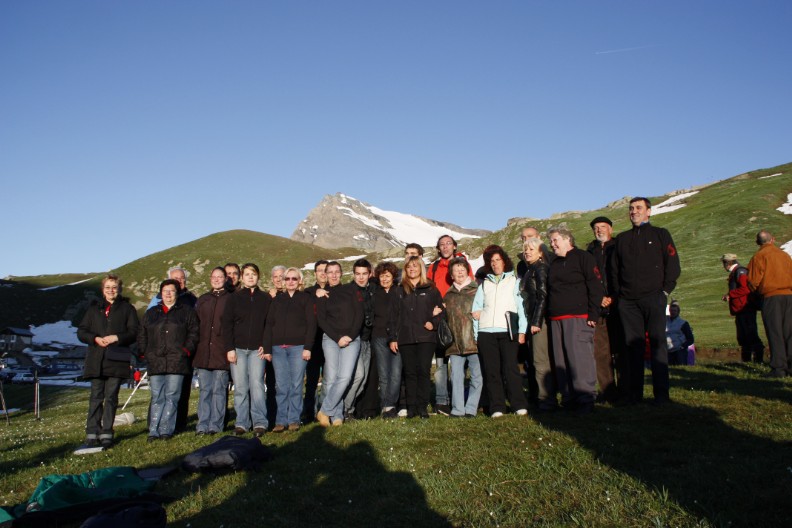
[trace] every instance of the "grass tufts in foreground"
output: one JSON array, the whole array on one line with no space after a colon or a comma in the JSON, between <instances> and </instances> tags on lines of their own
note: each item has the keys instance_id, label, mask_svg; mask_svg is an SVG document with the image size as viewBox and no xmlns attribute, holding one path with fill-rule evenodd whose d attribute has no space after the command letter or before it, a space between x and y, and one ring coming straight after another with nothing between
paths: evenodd
<instances>
[{"instance_id":1,"label":"grass tufts in foreground","mask_svg":"<svg viewBox=\"0 0 792 528\"><path fill-rule=\"evenodd\" d=\"M646 404L623 408L600 405L592 416L574 417L562 414L456 420L434 415L429 421L409 420L356 422L325 430L313 424L296 433L266 434L263 443L271 445L276 458L260 471L213 475L176 474L159 483L156 491L178 498L167 507L169 524L185 527L300 526L780 526L789 525L788 500L792 485L792 381L761 379L761 370L750 365L712 362L694 367L672 368L672 405L657 407ZM212 440L185 432L169 442L147 444L144 422L116 429L118 444L112 450L91 456L73 456L72 451L82 440L88 390L42 388L42 418L39 422L24 407L33 397L31 387L6 386L5 395L11 407L22 407L23 413L0 425L0 504L7 506L27 500L41 477L51 473L77 473L105 466L128 465L140 468L180 463L184 455ZM137 417L144 417L149 394L137 394L130 407Z\"/></svg>"}]
</instances>

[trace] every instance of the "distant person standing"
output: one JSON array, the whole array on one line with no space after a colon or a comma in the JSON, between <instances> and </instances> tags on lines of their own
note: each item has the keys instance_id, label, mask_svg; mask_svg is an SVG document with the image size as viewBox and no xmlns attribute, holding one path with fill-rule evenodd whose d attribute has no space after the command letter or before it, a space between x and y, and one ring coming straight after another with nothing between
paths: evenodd
<instances>
[{"instance_id":1,"label":"distant person standing","mask_svg":"<svg viewBox=\"0 0 792 528\"><path fill-rule=\"evenodd\" d=\"M402 272L403 280L395 295L388 323L388 338L391 352L401 355L405 382L408 411L407 418L418 417L425 419L429 417L427 409L430 396L430 385L429 380L432 358L435 353L439 316L443 310L441 296L434 283L427 278L425 265L420 257L409 257L404 265Z\"/></svg>"},{"instance_id":2,"label":"distant person standing","mask_svg":"<svg viewBox=\"0 0 792 528\"><path fill-rule=\"evenodd\" d=\"M734 316L738 343L741 347L741 358L744 363L752 360L760 365L763 361L764 345L758 333L758 328L756 318L759 306L758 295L751 292L748 283L748 269L740 265L737 259L737 254L727 253L720 258L724 268L729 274L727 281L728 285L728 291L721 300L728 302L730 314Z\"/></svg>"},{"instance_id":3,"label":"distant person standing","mask_svg":"<svg viewBox=\"0 0 792 528\"><path fill-rule=\"evenodd\" d=\"M762 316L770 350L770 371L767 376L779 378L792 375L792 257L774 244L775 240L771 233L762 229L757 235L756 241L760 248L754 255L748 265L748 282L750 287L762 296Z\"/></svg>"},{"instance_id":4,"label":"distant person standing","mask_svg":"<svg viewBox=\"0 0 792 528\"><path fill-rule=\"evenodd\" d=\"M464 257L456 257L450 261L449 269L453 282L444 299L446 306L446 318L454 340L446 352L451 368L452 390L452 406L450 417L465 417L472 418L476 416L483 387L483 377L478 354L478 349L473 330L472 306L478 287L475 281L470 278L471 266ZM466 364L470 374L469 394L465 399Z\"/></svg>"},{"instance_id":5,"label":"distant person standing","mask_svg":"<svg viewBox=\"0 0 792 528\"><path fill-rule=\"evenodd\" d=\"M323 331L317 323L315 338L314 338L311 356L306 365L306 373L305 394L303 404L302 422L306 424L315 421L317 388L325 360L322 344ZM326 267L329 262L326 260L319 260L314 265L314 271L316 283L312 286L305 288L305 292L312 296L315 305L318 291L320 296L324 294L324 289L327 283Z\"/></svg>"},{"instance_id":6,"label":"distant person standing","mask_svg":"<svg viewBox=\"0 0 792 528\"><path fill-rule=\"evenodd\" d=\"M527 324L518 282L515 276L511 260L500 246L490 245L483 251L485 278L479 287L473 301L472 314L474 321L474 334L476 338L484 377L484 388L488 399L491 418L501 418L507 410L506 403L507 397L513 413L526 416L528 403L523 390L522 381L517 364L518 345L524 343ZM510 313L517 316L517 328L512 327L511 336L508 328L511 323Z\"/></svg>"},{"instance_id":7,"label":"distant person standing","mask_svg":"<svg viewBox=\"0 0 792 528\"><path fill-rule=\"evenodd\" d=\"M576 247L574 238L569 230L563 227L558 227L547 230L551 246L556 256L549 268L548 277L548 316L551 326L552 346L558 390L561 394L563 408L585 415L593 410L596 396L596 365L593 354L595 330L603 297L600 273L593 255Z\"/></svg>"},{"instance_id":8,"label":"distant person standing","mask_svg":"<svg viewBox=\"0 0 792 528\"><path fill-rule=\"evenodd\" d=\"M236 412L235 434L244 435L252 426L255 436L259 437L265 434L269 424L267 416L265 386L265 364L271 360L271 353L263 348L266 317L273 298L258 287L259 277L259 269L256 264L247 263L242 266L242 288L231 295L227 303L223 316L223 333L225 337L227 351L226 356L230 364L230 370L234 385L234 405Z\"/></svg>"},{"instance_id":9,"label":"distant person standing","mask_svg":"<svg viewBox=\"0 0 792 528\"><path fill-rule=\"evenodd\" d=\"M137 314L133 306L121 295L123 281L117 275L108 274L101 281L103 301L91 303L78 328L77 337L88 346L83 373L83 378L90 381L91 387L86 425L86 446L94 447L100 444L106 449L112 447L114 434L113 428L118 402L118 393L123 380L129 377L131 354L127 348L136 341L139 325Z\"/></svg>"},{"instance_id":10,"label":"distant person standing","mask_svg":"<svg viewBox=\"0 0 792 528\"><path fill-rule=\"evenodd\" d=\"M426 272L427 278L433 282L443 298L453 282L449 273L449 263L452 258L458 257L465 258L461 253L457 253L457 241L449 235L442 235L436 243L437 257L429 266ZM444 350L437 348L435 358L436 367L434 376L435 386L435 411L447 417L450 413L448 382L448 366ZM473 278L472 271L469 278Z\"/></svg>"},{"instance_id":11,"label":"distant person standing","mask_svg":"<svg viewBox=\"0 0 792 528\"><path fill-rule=\"evenodd\" d=\"M341 284L342 268L338 262L332 261L325 266L328 280L322 296L318 297L316 306L318 323L324 332L323 341L323 349L325 353L325 363L323 377L323 399L321 407L316 416L317 420L321 426L341 426L344 422L344 396L354 373L360 348L360 333L363 323L363 303L354 284Z\"/></svg>"},{"instance_id":12,"label":"distant person standing","mask_svg":"<svg viewBox=\"0 0 792 528\"><path fill-rule=\"evenodd\" d=\"M623 404L639 403L643 398L644 370L644 356L647 332L650 346L654 400L657 405L670 402L668 360L665 335L665 322L668 297L675 287L681 272L679 256L670 233L666 229L650 225L651 202L642 196L631 199L629 206L629 217L633 228L616 236L616 245L611 259L609 284L618 300L618 311L624 328L627 351L625 390Z\"/></svg>"},{"instance_id":13,"label":"distant person standing","mask_svg":"<svg viewBox=\"0 0 792 528\"><path fill-rule=\"evenodd\" d=\"M224 267L215 267L210 274L210 291L200 296L196 305L196 310L200 325L200 336L193 364L197 370L199 383L198 422L195 434L215 434L223 431L227 406L227 393L230 367L226 354L227 350L222 327L222 318L225 307L230 295L226 286L226 273Z\"/></svg>"},{"instance_id":14,"label":"distant person standing","mask_svg":"<svg viewBox=\"0 0 792 528\"><path fill-rule=\"evenodd\" d=\"M277 402L277 416L273 432L294 431L300 429L300 417L302 410L303 383L306 365L310 357L316 330L316 316L314 308L314 297L303 291L303 275L299 269L292 267L286 270L283 278L285 286L284 292L274 298L267 316L264 338L264 349L271 352L273 365L277 376L276 394Z\"/></svg>"},{"instance_id":15,"label":"distant person standing","mask_svg":"<svg viewBox=\"0 0 792 528\"><path fill-rule=\"evenodd\" d=\"M398 403L402 376L402 364L400 355L391 351L388 345L388 323L392 302L396 297L395 293L398 288L394 278L400 273L392 262L381 262L375 267L374 274L378 282L378 287L375 291L374 299L373 323L371 340L373 356L376 356L376 364L378 369L379 387L379 397L383 419L392 419L397 417L398 410L395 408Z\"/></svg>"},{"instance_id":16,"label":"distant person standing","mask_svg":"<svg viewBox=\"0 0 792 528\"><path fill-rule=\"evenodd\" d=\"M139 353L147 360L151 398L149 432L148 441L171 439L175 431L177 409L184 377L192 375L191 357L195 351L199 336L199 322L194 309L190 306L181 304L178 300L179 283L173 279L167 279L160 284L161 302L146 312L138 335Z\"/></svg>"},{"instance_id":17,"label":"distant person standing","mask_svg":"<svg viewBox=\"0 0 792 528\"><path fill-rule=\"evenodd\" d=\"M548 264L544 261L544 254L541 249L542 243L539 238L528 238L523 244L524 261L526 265L526 270L520 281L520 291L523 301L523 305L531 335L525 334L530 343L532 370L536 380L537 394L537 404L539 412L552 412L558 409L556 382L553 367L554 363L549 345L550 341L546 310L547 306L547 279L549 268Z\"/></svg>"},{"instance_id":18,"label":"distant person standing","mask_svg":"<svg viewBox=\"0 0 792 528\"><path fill-rule=\"evenodd\" d=\"M688 322L680 317L681 308L677 301L673 301L669 307L669 312L666 323L666 342L669 358L669 364L674 365L688 365L688 350L690 346L694 345L694 336L691 328Z\"/></svg>"},{"instance_id":19,"label":"distant person standing","mask_svg":"<svg viewBox=\"0 0 792 528\"><path fill-rule=\"evenodd\" d=\"M197 302L197 298L195 294L190 291L187 286L187 280L188 274L186 270L180 267L170 267L167 272L168 279L177 281L179 288L177 296L178 302L183 306L194 308ZM189 402L192 384L192 366L189 374L184 377L180 395L175 429L177 433L186 430L186 426L189 412ZM150 302L148 309L157 305L162 299L161 294L158 293ZM192 356L188 359L192 362Z\"/></svg>"},{"instance_id":20,"label":"distant person standing","mask_svg":"<svg viewBox=\"0 0 792 528\"><path fill-rule=\"evenodd\" d=\"M594 258L600 273L600 279L605 294L600 307L594 335L594 356L597 372L597 380L599 388L598 400L611 402L616 400L616 382L614 376L614 361L623 361L623 353L620 346L624 339L619 318L615 310L613 293L608 280L608 268L612 253L615 248L615 241L612 237L612 222L609 218L603 216L595 218L589 223L595 238L589 244L586 249ZM619 363L619 373L623 370L621 363Z\"/></svg>"}]
</instances>

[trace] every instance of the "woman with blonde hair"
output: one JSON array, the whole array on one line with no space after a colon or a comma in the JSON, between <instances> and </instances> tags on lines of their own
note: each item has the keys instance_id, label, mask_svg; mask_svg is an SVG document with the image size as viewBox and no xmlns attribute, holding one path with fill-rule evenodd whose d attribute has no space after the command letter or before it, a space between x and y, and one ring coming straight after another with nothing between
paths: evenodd
<instances>
[{"instance_id":1,"label":"woman with blonde hair","mask_svg":"<svg viewBox=\"0 0 792 528\"><path fill-rule=\"evenodd\" d=\"M102 301L91 303L78 328L78 338L89 346L84 365L83 378L91 381L88 414L86 424L86 446L94 447L101 443L102 448L110 448L113 444L113 428L120 386L125 379L129 378L131 353L127 347L135 343L139 326L139 321L134 307L121 294L123 281L116 275L108 274L101 281L103 297Z\"/></svg>"},{"instance_id":2,"label":"woman with blonde hair","mask_svg":"<svg viewBox=\"0 0 792 528\"><path fill-rule=\"evenodd\" d=\"M430 395L430 372L437 339L437 328L443 308L443 300L433 281L427 280L425 264L420 257L412 256L405 261L402 273L402 283L393 302L388 325L388 337L391 351L401 355L404 371L408 417L419 416L424 419L429 418L427 407Z\"/></svg>"},{"instance_id":3,"label":"woman with blonde hair","mask_svg":"<svg viewBox=\"0 0 792 528\"><path fill-rule=\"evenodd\" d=\"M264 337L264 350L271 352L276 381L276 397L277 407L276 424L272 432L295 431L299 429L302 406L303 383L307 362L310 358L316 330L316 319L313 296L303 291L304 286L302 273L298 268L290 267L283 274L284 292L273 299L267 316Z\"/></svg>"}]
</instances>

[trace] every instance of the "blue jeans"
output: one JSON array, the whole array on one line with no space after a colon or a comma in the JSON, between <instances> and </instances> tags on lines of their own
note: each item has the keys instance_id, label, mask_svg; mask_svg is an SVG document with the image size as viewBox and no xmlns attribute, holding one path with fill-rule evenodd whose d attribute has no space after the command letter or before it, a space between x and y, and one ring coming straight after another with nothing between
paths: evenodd
<instances>
[{"instance_id":1,"label":"blue jeans","mask_svg":"<svg viewBox=\"0 0 792 528\"><path fill-rule=\"evenodd\" d=\"M345 416L354 415L356 401L363 391L365 387L368 375L371 359L371 345L370 341L361 341L360 345L360 349L352 381L344 397L344 410Z\"/></svg>"},{"instance_id":2,"label":"blue jeans","mask_svg":"<svg viewBox=\"0 0 792 528\"><path fill-rule=\"evenodd\" d=\"M158 437L165 435L173 435L175 429L177 408L181 392L181 387L184 376L179 374L157 374L150 377L150 386L151 400L150 413L149 436Z\"/></svg>"},{"instance_id":3,"label":"blue jeans","mask_svg":"<svg viewBox=\"0 0 792 528\"><path fill-rule=\"evenodd\" d=\"M229 376L229 371L221 370L198 369L199 391L197 432L222 432L227 404L227 392Z\"/></svg>"},{"instance_id":4,"label":"blue jeans","mask_svg":"<svg viewBox=\"0 0 792 528\"><path fill-rule=\"evenodd\" d=\"M435 390L435 405L448 405L449 401L448 388L448 363L444 357L436 357L435 360L436 369L434 374Z\"/></svg>"},{"instance_id":5,"label":"blue jeans","mask_svg":"<svg viewBox=\"0 0 792 528\"><path fill-rule=\"evenodd\" d=\"M372 338L372 346L376 359L376 363L378 370L381 407L385 410L395 407L398 403L401 383L402 365L401 355L393 353L388 346L387 338Z\"/></svg>"},{"instance_id":6,"label":"blue jeans","mask_svg":"<svg viewBox=\"0 0 792 528\"><path fill-rule=\"evenodd\" d=\"M466 414L475 416L477 413L478 406L483 386L483 377L478 354L472 354L468 355L450 355L452 387L452 407L451 414L458 416L462 416ZM465 365L466 361L470 372L470 381L468 397L466 402L464 397L465 393L464 387L465 379Z\"/></svg>"},{"instance_id":7,"label":"blue jeans","mask_svg":"<svg viewBox=\"0 0 792 528\"><path fill-rule=\"evenodd\" d=\"M266 360L259 358L257 350L247 349L236 349L237 363L230 365L231 373L234 383L234 406L237 413L235 426L249 431L250 426L268 428L265 383L264 376Z\"/></svg>"},{"instance_id":8,"label":"blue jeans","mask_svg":"<svg viewBox=\"0 0 792 528\"><path fill-rule=\"evenodd\" d=\"M291 424L299 424L302 410L303 384L307 361L302 359L303 345L295 346L272 346L272 361L275 373L277 411L276 424L285 426Z\"/></svg>"},{"instance_id":9,"label":"blue jeans","mask_svg":"<svg viewBox=\"0 0 792 528\"><path fill-rule=\"evenodd\" d=\"M323 387L322 391L324 396L320 410L333 420L343 419L343 397L350 383L355 369L360 348L360 341L359 336L346 347L342 348L334 341L326 335L323 335L323 348L325 356L325 362L323 374Z\"/></svg>"}]
</instances>

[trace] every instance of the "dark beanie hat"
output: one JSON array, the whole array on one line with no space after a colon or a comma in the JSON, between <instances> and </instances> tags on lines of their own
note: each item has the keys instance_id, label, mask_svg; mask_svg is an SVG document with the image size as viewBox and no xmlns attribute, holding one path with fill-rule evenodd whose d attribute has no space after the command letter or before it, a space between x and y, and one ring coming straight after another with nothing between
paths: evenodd
<instances>
[{"instance_id":1,"label":"dark beanie hat","mask_svg":"<svg viewBox=\"0 0 792 528\"><path fill-rule=\"evenodd\" d=\"M613 226L612 222L609 218L602 216L600 216L595 218L590 222L590 226L592 229L594 225L598 223L606 223L612 227Z\"/></svg>"}]
</instances>

